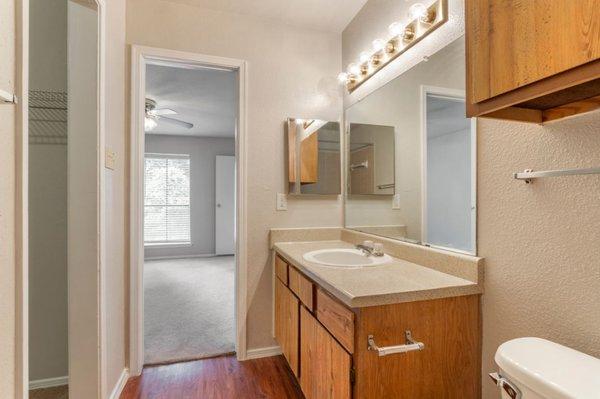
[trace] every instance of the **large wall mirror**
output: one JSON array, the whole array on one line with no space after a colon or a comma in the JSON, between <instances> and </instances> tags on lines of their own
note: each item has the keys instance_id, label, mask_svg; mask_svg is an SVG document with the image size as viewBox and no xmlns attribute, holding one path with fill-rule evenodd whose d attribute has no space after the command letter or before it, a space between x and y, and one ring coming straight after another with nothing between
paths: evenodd
<instances>
[{"instance_id":1,"label":"large wall mirror","mask_svg":"<svg viewBox=\"0 0 600 399\"><path fill-rule=\"evenodd\" d=\"M287 118L286 126L288 149L288 172L289 194L298 194L341 195L341 144L340 123L331 121L315 119Z\"/></svg>"},{"instance_id":2,"label":"large wall mirror","mask_svg":"<svg viewBox=\"0 0 600 399\"><path fill-rule=\"evenodd\" d=\"M410 242L474 254L476 250L475 163L475 121L465 117L465 49L463 36L345 110L346 132L346 183L345 224L347 228Z\"/></svg>"}]
</instances>

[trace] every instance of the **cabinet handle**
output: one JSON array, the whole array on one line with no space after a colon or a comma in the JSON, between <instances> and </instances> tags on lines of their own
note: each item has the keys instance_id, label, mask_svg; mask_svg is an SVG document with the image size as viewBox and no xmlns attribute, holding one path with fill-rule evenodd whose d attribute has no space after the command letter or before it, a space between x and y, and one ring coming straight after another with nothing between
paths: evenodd
<instances>
[{"instance_id":1,"label":"cabinet handle","mask_svg":"<svg viewBox=\"0 0 600 399\"><path fill-rule=\"evenodd\" d=\"M405 331L406 343L401 345L382 347L377 346L373 335L368 335L368 350L377 352L378 356L384 356L393 354L398 353L404 353L412 351L422 350L425 348L425 344L421 342L413 341L410 329Z\"/></svg>"}]
</instances>

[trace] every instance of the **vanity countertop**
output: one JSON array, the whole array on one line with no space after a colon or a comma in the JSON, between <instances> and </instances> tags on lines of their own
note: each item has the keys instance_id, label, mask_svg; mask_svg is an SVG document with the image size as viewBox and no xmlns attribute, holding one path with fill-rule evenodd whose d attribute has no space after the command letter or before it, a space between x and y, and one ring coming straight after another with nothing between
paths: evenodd
<instances>
[{"instance_id":1,"label":"vanity countertop","mask_svg":"<svg viewBox=\"0 0 600 399\"><path fill-rule=\"evenodd\" d=\"M302 256L308 252L322 249L345 248L354 248L353 244L338 240L328 241L294 242L274 242L273 247L279 254L283 258L319 285L328 291L348 306L354 308L433 299L482 293L481 284L461 278L394 257L392 262L387 264L353 269L325 266L315 263L306 261Z\"/></svg>"}]
</instances>

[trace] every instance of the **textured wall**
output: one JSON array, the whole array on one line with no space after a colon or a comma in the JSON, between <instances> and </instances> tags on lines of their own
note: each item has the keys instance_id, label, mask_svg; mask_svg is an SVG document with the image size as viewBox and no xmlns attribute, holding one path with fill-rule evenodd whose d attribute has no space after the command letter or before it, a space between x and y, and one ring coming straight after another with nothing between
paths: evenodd
<instances>
[{"instance_id":1,"label":"textured wall","mask_svg":"<svg viewBox=\"0 0 600 399\"><path fill-rule=\"evenodd\" d=\"M247 344L249 349L267 347L275 344L271 334L272 316L272 273L268 243L268 229L273 227L320 226L340 226L342 219L341 200L335 196L307 199L289 198L287 212L275 212L276 192L286 192L284 122L288 116L295 117L338 120L341 112L340 92L336 77L340 70L341 50L340 35L293 27L276 20L266 20L238 14L230 14L159 0L127 0L127 42L131 43L243 59L248 62L248 239L248 295Z\"/></svg>"},{"instance_id":2,"label":"textured wall","mask_svg":"<svg viewBox=\"0 0 600 399\"><path fill-rule=\"evenodd\" d=\"M600 358L600 175L558 177L538 180L530 185L512 179L512 173L530 168L536 170L600 166L600 113L593 113L543 126L480 119L478 134L478 254L485 258L485 291L483 297L483 390L485 399L497 399L497 392L486 374L494 369L493 357L498 345L512 338L526 336L538 336L569 346Z\"/></svg>"},{"instance_id":3,"label":"textured wall","mask_svg":"<svg viewBox=\"0 0 600 399\"><path fill-rule=\"evenodd\" d=\"M0 399L15 398L15 258L15 114L15 106L10 104L0 104L0 134L2 145L0 145L0 355ZM16 65L15 46L15 0L0 1L0 59L0 89L11 92L15 91L15 69Z\"/></svg>"}]
</instances>

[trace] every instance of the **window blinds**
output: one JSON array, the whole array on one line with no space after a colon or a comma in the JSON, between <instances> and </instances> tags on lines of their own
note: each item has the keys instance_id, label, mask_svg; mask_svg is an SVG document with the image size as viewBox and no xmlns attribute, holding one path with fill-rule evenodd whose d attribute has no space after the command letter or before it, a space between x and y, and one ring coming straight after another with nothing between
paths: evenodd
<instances>
[{"instance_id":1,"label":"window blinds","mask_svg":"<svg viewBox=\"0 0 600 399\"><path fill-rule=\"evenodd\" d=\"M149 244L190 243L190 155L152 154L146 154L145 158L144 201L144 243Z\"/></svg>"}]
</instances>

